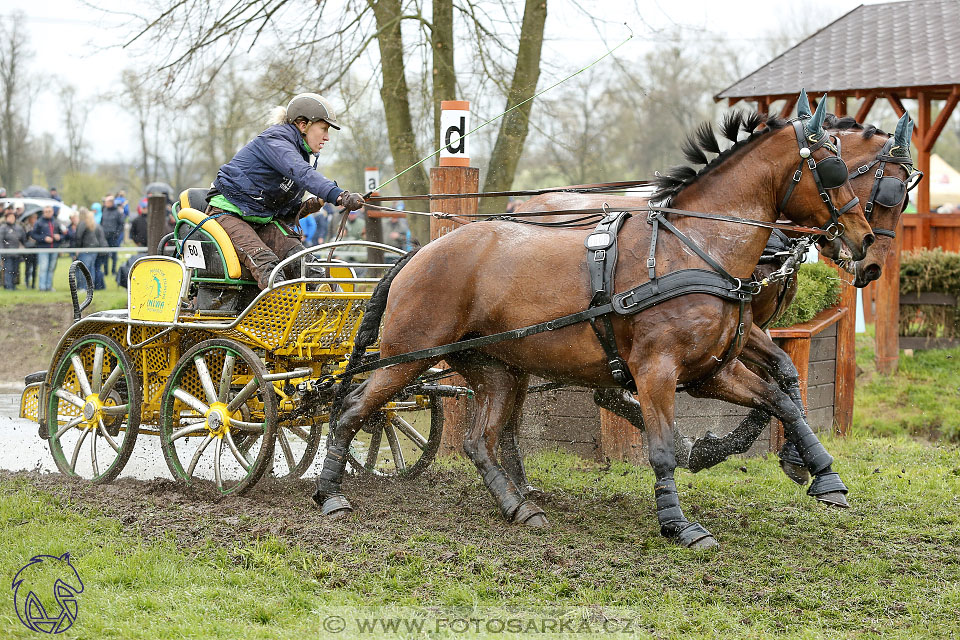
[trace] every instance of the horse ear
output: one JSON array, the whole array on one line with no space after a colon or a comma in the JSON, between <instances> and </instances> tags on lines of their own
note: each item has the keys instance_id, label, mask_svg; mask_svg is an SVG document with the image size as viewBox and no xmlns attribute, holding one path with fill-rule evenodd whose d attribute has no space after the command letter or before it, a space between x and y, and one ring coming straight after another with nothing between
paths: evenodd
<instances>
[{"instance_id":1,"label":"horse ear","mask_svg":"<svg viewBox=\"0 0 960 640\"><path fill-rule=\"evenodd\" d=\"M809 103L809 99L804 89L802 87L797 104L797 117L803 119L810 118L812 115Z\"/></svg>"},{"instance_id":2,"label":"horse ear","mask_svg":"<svg viewBox=\"0 0 960 640\"><path fill-rule=\"evenodd\" d=\"M819 103L816 110L810 120L807 122L805 127L808 134L815 135L821 131L826 114L826 104L827 96L825 93Z\"/></svg>"},{"instance_id":3,"label":"horse ear","mask_svg":"<svg viewBox=\"0 0 960 640\"><path fill-rule=\"evenodd\" d=\"M69 562L70 558L70 553L68 552L66 552L59 557L61 558L59 559L64 560Z\"/></svg>"},{"instance_id":4,"label":"horse ear","mask_svg":"<svg viewBox=\"0 0 960 640\"><path fill-rule=\"evenodd\" d=\"M891 154L904 157L909 156L909 150L914 123L906 112L898 122L895 130L894 139L894 149Z\"/></svg>"}]
</instances>

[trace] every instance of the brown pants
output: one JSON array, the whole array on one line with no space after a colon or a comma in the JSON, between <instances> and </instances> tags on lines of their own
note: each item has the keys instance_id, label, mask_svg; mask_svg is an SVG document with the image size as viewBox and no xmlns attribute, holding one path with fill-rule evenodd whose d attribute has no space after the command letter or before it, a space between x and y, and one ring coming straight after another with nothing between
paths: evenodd
<instances>
[{"instance_id":1,"label":"brown pants","mask_svg":"<svg viewBox=\"0 0 960 640\"><path fill-rule=\"evenodd\" d=\"M227 214L216 219L233 242L240 260L250 271L256 280L260 289L265 289L271 272L283 259L305 248L295 230L278 223L257 224L245 222L238 216ZM222 211L215 207L208 207L207 213L218 213Z\"/></svg>"}]
</instances>

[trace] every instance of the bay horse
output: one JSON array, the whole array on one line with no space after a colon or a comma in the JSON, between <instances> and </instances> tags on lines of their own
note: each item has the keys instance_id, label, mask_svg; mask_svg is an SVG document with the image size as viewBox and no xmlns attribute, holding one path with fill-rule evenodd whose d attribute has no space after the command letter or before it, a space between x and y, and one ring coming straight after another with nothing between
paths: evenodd
<instances>
[{"instance_id":1,"label":"bay horse","mask_svg":"<svg viewBox=\"0 0 960 640\"><path fill-rule=\"evenodd\" d=\"M829 133L841 137L844 162L848 165L850 183L859 199L869 211L869 221L878 238L861 261L842 263L854 277L854 284L860 288L880 277L889 250L895 247L895 230L905 205L909 182L914 174L909 151L912 123L906 113L898 123L895 136L891 136L872 126L864 127L851 118L839 118L827 113L824 126ZM788 355L773 342L763 329L788 306L796 291L796 274L781 286L764 287L751 301L754 323L739 359L756 373L777 384L803 413L798 371ZM771 415L755 408L736 429L720 438L711 432L693 442L681 436L677 442L678 463L695 472L714 466L732 455L747 452L769 422ZM601 206L608 197L603 194L582 194L563 193L537 196L524 203L516 212L547 211L558 208L593 208ZM514 432L505 431L500 445L504 467L514 470L513 477L526 494L537 491L527 481ZM596 403L628 420L642 430L643 426L635 406L623 397L623 392L613 389L600 389L595 394ZM799 484L806 484L811 479L795 446L788 440L779 453L782 468L788 477ZM701 128L686 143L688 161L706 164L705 152L720 149L711 129ZM834 482L831 487L816 487L811 495L828 504L846 507L845 488ZM721 131L734 144L741 130L736 119L728 119ZM754 278L761 281L780 265L760 264L755 271ZM811 116L802 95L798 105L798 116ZM647 198L628 195L630 206L643 206ZM549 216L536 220L555 221L562 218ZM687 391L696 397L698 391L694 385Z\"/></svg>"},{"instance_id":2,"label":"bay horse","mask_svg":"<svg viewBox=\"0 0 960 640\"><path fill-rule=\"evenodd\" d=\"M365 313L347 369L351 370L380 331L381 359L510 330L583 311L592 298L583 251L587 232L561 229L549 235L502 220L465 225L403 258L378 284ZM683 516L673 476L676 465L673 428L674 395L677 385L709 378L713 387L753 400L757 408L787 414L790 410L776 405L771 385L735 361L717 370L741 349L743 328L751 323L749 306L701 292L669 299L634 315L617 315L611 319L615 338L637 388L636 400L648 437L650 462L656 477L655 494L661 533L687 547L705 548L718 544L708 530ZM874 237L845 175L824 194L816 168L830 167L837 158L822 128L825 112L820 109L805 124L769 119L761 131L758 116L752 133L698 172L669 176L683 184L663 197L669 206L695 212L720 212L763 225L775 222L780 214L797 223L840 231L837 215L842 211L842 238L855 260L863 258ZM530 375L595 388L617 388L617 383L592 329L581 322L543 333L442 356L475 390L476 420L465 435L464 448L507 521L534 526L547 525L543 511L523 494L495 457L503 426L518 419ZM664 220L652 215L629 218L621 230L617 281L622 284L650 283L648 257L652 245L657 279L682 269L703 269L703 254L734 279L748 279L756 266L770 232L766 227L678 215L672 222L691 244L684 243L677 234L661 232L658 242L651 243L652 230ZM354 435L380 407L441 358L429 357L375 369L357 388L351 390L349 377L341 383L332 412L332 434L314 497L324 515L335 515L353 509L341 491L347 448ZM831 475L830 458L790 401L792 411L786 427L787 437L799 444L806 463L820 475ZM799 162L816 180L793 181Z\"/></svg>"}]
</instances>

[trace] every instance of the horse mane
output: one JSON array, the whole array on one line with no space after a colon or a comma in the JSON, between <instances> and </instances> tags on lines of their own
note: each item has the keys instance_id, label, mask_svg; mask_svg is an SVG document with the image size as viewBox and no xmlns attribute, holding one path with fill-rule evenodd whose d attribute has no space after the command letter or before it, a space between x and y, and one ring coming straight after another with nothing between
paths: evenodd
<instances>
[{"instance_id":1,"label":"horse mane","mask_svg":"<svg viewBox=\"0 0 960 640\"><path fill-rule=\"evenodd\" d=\"M682 150L687 161L695 165L706 165L698 170L691 166L683 165L672 167L662 174L658 172L654 182L656 189L650 200L662 200L674 198L685 188L702 176L716 168L740 149L751 144L758 138L772 131L778 130L787 125L789 121L755 112L745 112L738 109L724 114L720 127L721 135L734 144L725 150L721 151L713 126L708 122L701 123L692 134L687 136L682 146ZM709 161L706 152L719 154ZM741 131L749 134L746 138L738 139Z\"/></svg>"},{"instance_id":2,"label":"horse mane","mask_svg":"<svg viewBox=\"0 0 960 640\"><path fill-rule=\"evenodd\" d=\"M860 131L863 139L868 139L878 134L890 137L890 134L871 124L865 126L856 121L854 118L849 116L841 117L828 113L825 118L824 128L838 130L847 130Z\"/></svg>"}]
</instances>

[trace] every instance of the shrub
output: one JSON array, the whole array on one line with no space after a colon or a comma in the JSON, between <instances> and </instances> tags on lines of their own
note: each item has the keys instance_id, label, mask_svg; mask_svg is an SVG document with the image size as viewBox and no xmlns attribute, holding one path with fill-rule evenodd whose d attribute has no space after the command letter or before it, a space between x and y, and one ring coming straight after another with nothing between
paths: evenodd
<instances>
[{"instance_id":1,"label":"shrub","mask_svg":"<svg viewBox=\"0 0 960 640\"><path fill-rule=\"evenodd\" d=\"M798 287L796 296L791 304L776 322L772 323L772 327L785 327L810 321L821 311L837 304L840 297L840 283L837 272L832 268L823 263L802 264L798 271Z\"/></svg>"},{"instance_id":2,"label":"shrub","mask_svg":"<svg viewBox=\"0 0 960 640\"><path fill-rule=\"evenodd\" d=\"M900 294L905 294L925 292L935 292L960 296L960 253L945 252L939 248L931 250L927 249L904 252L900 259Z\"/></svg>"}]
</instances>

